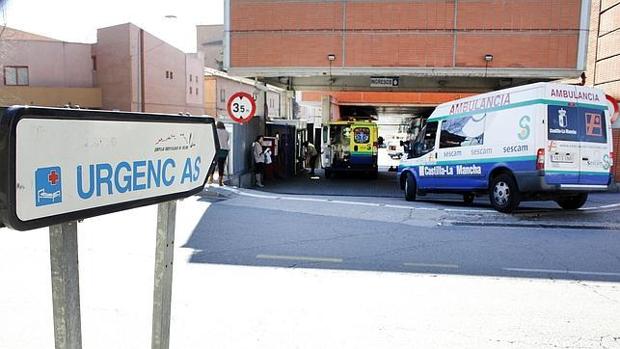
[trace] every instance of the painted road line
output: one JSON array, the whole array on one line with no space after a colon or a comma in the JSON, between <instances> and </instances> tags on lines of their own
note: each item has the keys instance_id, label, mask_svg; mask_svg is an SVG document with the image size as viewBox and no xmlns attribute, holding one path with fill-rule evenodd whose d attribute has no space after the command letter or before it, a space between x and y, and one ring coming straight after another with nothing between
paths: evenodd
<instances>
[{"instance_id":1,"label":"painted road line","mask_svg":"<svg viewBox=\"0 0 620 349\"><path fill-rule=\"evenodd\" d=\"M497 211L484 209L477 210L469 209L439 209L448 212L467 212L486 213L494 213L499 214Z\"/></svg>"},{"instance_id":2,"label":"painted road line","mask_svg":"<svg viewBox=\"0 0 620 349\"><path fill-rule=\"evenodd\" d=\"M443 264L423 263L403 263L403 265L410 267L422 267L441 268L448 268L455 269L459 268L459 266L454 264Z\"/></svg>"},{"instance_id":3,"label":"painted road line","mask_svg":"<svg viewBox=\"0 0 620 349\"><path fill-rule=\"evenodd\" d=\"M580 275L601 276L620 276L620 273L606 272L581 271L565 270L543 269L515 268L502 268L502 270L507 271L519 272L530 273L534 273L557 274L569 274Z\"/></svg>"},{"instance_id":4,"label":"painted road line","mask_svg":"<svg viewBox=\"0 0 620 349\"><path fill-rule=\"evenodd\" d=\"M379 207L380 205L376 203L372 203L360 202L353 201L335 200L331 200L328 202L339 204L345 204L362 206L366 206Z\"/></svg>"},{"instance_id":5,"label":"painted road line","mask_svg":"<svg viewBox=\"0 0 620 349\"><path fill-rule=\"evenodd\" d=\"M234 188L222 187L220 189L226 190L243 196L264 199L315 202L324 202L338 204L377 207L384 207L400 209L413 210L441 211L448 212L477 213L491 213L501 215L497 211L488 209L463 209L453 208L431 207L421 207L400 205L360 202L356 201L336 200L316 198L308 198L292 196L281 196L258 194L251 193ZM611 210L620 208L620 203L614 203L600 206L580 208L579 211ZM550 210L547 208L542 208L541 210L552 212L561 210ZM539 212L537 209L531 212Z\"/></svg>"},{"instance_id":6,"label":"painted road line","mask_svg":"<svg viewBox=\"0 0 620 349\"><path fill-rule=\"evenodd\" d=\"M313 202L328 202L328 200L326 199L310 198L294 197L290 197L284 196L279 198L282 200L298 201Z\"/></svg>"},{"instance_id":7,"label":"painted road line","mask_svg":"<svg viewBox=\"0 0 620 349\"><path fill-rule=\"evenodd\" d=\"M258 259L282 260L296 261L313 262L343 263L343 259L339 258L312 257L302 256L295 256L273 255L268 255L260 254L255 257Z\"/></svg>"},{"instance_id":8,"label":"painted road line","mask_svg":"<svg viewBox=\"0 0 620 349\"><path fill-rule=\"evenodd\" d=\"M383 206L389 208L406 209L412 209L412 207L408 206L400 205L386 204Z\"/></svg>"}]
</instances>

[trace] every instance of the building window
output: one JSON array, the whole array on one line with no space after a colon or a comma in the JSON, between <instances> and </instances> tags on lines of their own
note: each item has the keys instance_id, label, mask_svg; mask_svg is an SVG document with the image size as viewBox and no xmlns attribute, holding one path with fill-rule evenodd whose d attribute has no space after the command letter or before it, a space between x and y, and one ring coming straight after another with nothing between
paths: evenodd
<instances>
[{"instance_id":1,"label":"building window","mask_svg":"<svg viewBox=\"0 0 620 349\"><path fill-rule=\"evenodd\" d=\"M29 74L28 67L24 66L4 66L4 84L8 86L29 86Z\"/></svg>"},{"instance_id":2,"label":"building window","mask_svg":"<svg viewBox=\"0 0 620 349\"><path fill-rule=\"evenodd\" d=\"M170 72L166 70L165 75L167 80L168 79L170 78Z\"/></svg>"},{"instance_id":3,"label":"building window","mask_svg":"<svg viewBox=\"0 0 620 349\"><path fill-rule=\"evenodd\" d=\"M225 95L225 91L224 89L220 89L220 102L226 102Z\"/></svg>"},{"instance_id":4,"label":"building window","mask_svg":"<svg viewBox=\"0 0 620 349\"><path fill-rule=\"evenodd\" d=\"M173 79L173 73L174 72L170 71L170 79Z\"/></svg>"},{"instance_id":5,"label":"building window","mask_svg":"<svg viewBox=\"0 0 620 349\"><path fill-rule=\"evenodd\" d=\"M91 56L92 62L92 70L95 71L97 70L97 63L96 56L92 55L94 56Z\"/></svg>"},{"instance_id":6,"label":"building window","mask_svg":"<svg viewBox=\"0 0 620 349\"><path fill-rule=\"evenodd\" d=\"M199 91L199 90L198 86L195 90L195 94L198 95Z\"/></svg>"},{"instance_id":7,"label":"building window","mask_svg":"<svg viewBox=\"0 0 620 349\"><path fill-rule=\"evenodd\" d=\"M191 74L190 73L189 78L190 82L194 81L193 80L193 78Z\"/></svg>"},{"instance_id":8,"label":"building window","mask_svg":"<svg viewBox=\"0 0 620 349\"><path fill-rule=\"evenodd\" d=\"M189 88L189 94L191 95L193 90L192 89L191 85Z\"/></svg>"}]
</instances>

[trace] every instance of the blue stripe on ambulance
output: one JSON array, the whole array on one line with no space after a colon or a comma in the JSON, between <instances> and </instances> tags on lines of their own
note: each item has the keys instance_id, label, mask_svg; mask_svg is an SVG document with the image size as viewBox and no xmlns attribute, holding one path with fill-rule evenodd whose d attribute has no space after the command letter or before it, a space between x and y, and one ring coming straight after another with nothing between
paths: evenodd
<instances>
[{"instance_id":1,"label":"blue stripe on ambulance","mask_svg":"<svg viewBox=\"0 0 620 349\"><path fill-rule=\"evenodd\" d=\"M374 159L371 153L366 153L368 154L358 154L360 155L355 154L351 154L350 159L350 163L354 165L371 165L374 163Z\"/></svg>"},{"instance_id":2,"label":"blue stripe on ambulance","mask_svg":"<svg viewBox=\"0 0 620 349\"><path fill-rule=\"evenodd\" d=\"M509 169L515 173L531 171L535 171L535 156L522 156L520 157L509 157L478 159L478 160L473 159L458 161L439 161L433 164L410 166L399 166L399 174L406 170L413 173L420 188L430 188L470 189L474 188L483 189L488 187L488 178L490 173L495 169L499 167L504 167ZM428 175L420 176L420 166L427 168L444 167L449 173L445 175ZM480 167L480 174L468 175L458 174L457 166L460 165L469 167L473 166Z\"/></svg>"}]
</instances>

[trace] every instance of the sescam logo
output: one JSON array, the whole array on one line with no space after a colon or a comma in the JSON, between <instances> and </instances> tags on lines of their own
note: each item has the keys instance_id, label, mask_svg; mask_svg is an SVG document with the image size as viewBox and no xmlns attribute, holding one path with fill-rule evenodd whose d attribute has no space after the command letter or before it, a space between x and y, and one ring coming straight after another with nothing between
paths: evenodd
<instances>
[{"instance_id":1,"label":"sescam logo","mask_svg":"<svg viewBox=\"0 0 620 349\"><path fill-rule=\"evenodd\" d=\"M608 154L604 154L602 160L602 165L603 169L608 170L609 170L612 165L612 161L609 155Z\"/></svg>"},{"instance_id":2,"label":"sescam logo","mask_svg":"<svg viewBox=\"0 0 620 349\"><path fill-rule=\"evenodd\" d=\"M35 204L37 207L60 203L62 202L62 192L61 171L60 167L56 166L54 167L40 168L35 171L35 185L36 193Z\"/></svg>"},{"instance_id":3,"label":"sescam logo","mask_svg":"<svg viewBox=\"0 0 620 349\"><path fill-rule=\"evenodd\" d=\"M529 138L531 132L529 124L530 124L531 120L530 116L526 115L524 115L520 120L519 122L520 130L518 134L518 138L521 140L525 140Z\"/></svg>"}]
</instances>

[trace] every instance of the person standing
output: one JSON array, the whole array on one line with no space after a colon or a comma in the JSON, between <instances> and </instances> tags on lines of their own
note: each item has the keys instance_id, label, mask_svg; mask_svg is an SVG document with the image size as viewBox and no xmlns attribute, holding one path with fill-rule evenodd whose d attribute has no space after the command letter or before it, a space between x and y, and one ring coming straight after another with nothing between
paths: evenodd
<instances>
[{"instance_id":1,"label":"person standing","mask_svg":"<svg viewBox=\"0 0 620 349\"><path fill-rule=\"evenodd\" d=\"M254 162L255 168L256 185L259 187L264 187L262 182L262 178L264 170L265 162L265 158L262 144L263 140L263 136L260 134L252 144L252 154Z\"/></svg>"},{"instance_id":2,"label":"person standing","mask_svg":"<svg viewBox=\"0 0 620 349\"><path fill-rule=\"evenodd\" d=\"M318 152L313 144L307 141L306 140L303 144L305 148L306 152L306 159L308 159L311 172L311 176L315 176L315 170L316 164L318 157Z\"/></svg>"},{"instance_id":3,"label":"person standing","mask_svg":"<svg viewBox=\"0 0 620 349\"><path fill-rule=\"evenodd\" d=\"M227 156L230 150L229 138L230 138L229 132L227 131L223 122L218 121L216 125L217 131L220 147L220 153L217 161L218 167L219 181L219 185L222 186L224 185L224 173Z\"/></svg>"},{"instance_id":4,"label":"person standing","mask_svg":"<svg viewBox=\"0 0 620 349\"><path fill-rule=\"evenodd\" d=\"M229 134L225 127L224 123L220 121L216 122L216 129L219 141L220 149L216 155L218 174L219 185L222 186L224 185L224 177L225 167L227 156L230 150L229 139ZM210 185L213 181L213 174L209 176L208 183Z\"/></svg>"}]
</instances>

